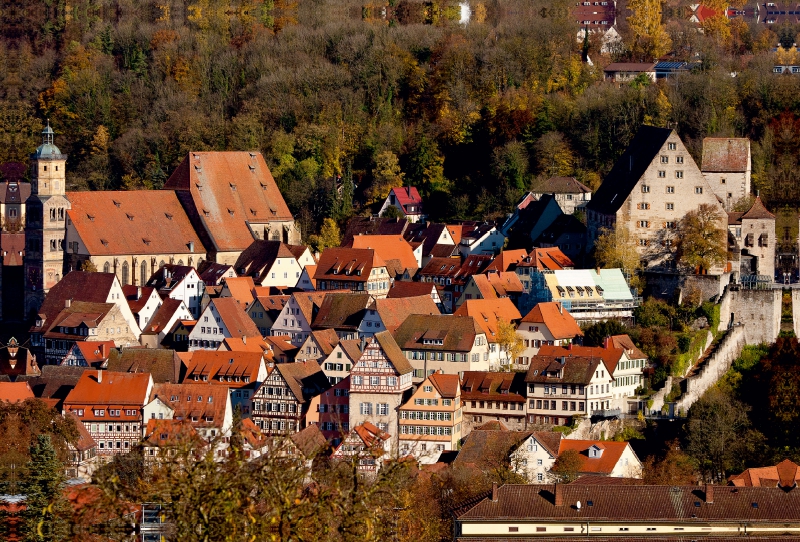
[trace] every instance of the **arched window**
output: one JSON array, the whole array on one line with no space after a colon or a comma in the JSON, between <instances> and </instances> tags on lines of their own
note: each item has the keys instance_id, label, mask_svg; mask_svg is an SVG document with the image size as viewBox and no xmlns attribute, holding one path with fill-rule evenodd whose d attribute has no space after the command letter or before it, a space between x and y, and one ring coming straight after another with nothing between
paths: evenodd
<instances>
[{"instance_id":1,"label":"arched window","mask_svg":"<svg viewBox=\"0 0 800 542\"><path fill-rule=\"evenodd\" d=\"M142 261L140 267L140 284L143 285L146 283L149 277L148 272L148 268L147 263L146 261Z\"/></svg>"},{"instance_id":2,"label":"arched window","mask_svg":"<svg viewBox=\"0 0 800 542\"><path fill-rule=\"evenodd\" d=\"M122 267L122 272L121 279L122 285L128 285L129 283L129 267L127 261L124 261Z\"/></svg>"},{"instance_id":3,"label":"arched window","mask_svg":"<svg viewBox=\"0 0 800 542\"><path fill-rule=\"evenodd\" d=\"M276 230L271 233L271 240L275 241L279 241L281 240L281 236L279 231Z\"/></svg>"},{"instance_id":4,"label":"arched window","mask_svg":"<svg viewBox=\"0 0 800 542\"><path fill-rule=\"evenodd\" d=\"M58 219L59 221L63 221L64 219L64 210L63 208L59 208L58 211Z\"/></svg>"},{"instance_id":5,"label":"arched window","mask_svg":"<svg viewBox=\"0 0 800 542\"><path fill-rule=\"evenodd\" d=\"M103 268L103 272L105 273L109 273L110 271L110 264L109 262L105 262Z\"/></svg>"},{"instance_id":6,"label":"arched window","mask_svg":"<svg viewBox=\"0 0 800 542\"><path fill-rule=\"evenodd\" d=\"M51 221L55 221L56 219L56 210L53 208L49 210L50 218Z\"/></svg>"},{"instance_id":7,"label":"arched window","mask_svg":"<svg viewBox=\"0 0 800 542\"><path fill-rule=\"evenodd\" d=\"M164 260L161 260L159 263L159 270L161 267L162 269L165 264Z\"/></svg>"},{"instance_id":8,"label":"arched window","mask_svg":"<svg viewBox=\"0 0 800 542\"><path fill-rule=\"evenodd\" d=\"M190 266L190 268L193 264L193 257L190 256L188 259L188 266Z\"/></svg>"},{"instance_id":9,"label":"arched window","mask_svg":"<svg viewBox=\"0 0 800 542\"><path fill-rule=\"evenodd\" d=\"M182 266L184 265L183 262L182 258L181 260L179 260L177 265Z\"/></svg>"}]
</instances>

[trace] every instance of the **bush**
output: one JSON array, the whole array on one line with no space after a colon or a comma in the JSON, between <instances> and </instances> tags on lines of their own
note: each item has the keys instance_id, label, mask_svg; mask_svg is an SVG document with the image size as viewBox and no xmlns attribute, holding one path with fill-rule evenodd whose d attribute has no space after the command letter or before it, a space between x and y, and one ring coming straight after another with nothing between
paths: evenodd
<instances>
[{"instance_id":1,"label":"bush","mask_svg":"<svg viewBox=\"0 0 800 542\"><path fill-rule=\"evenodd\" d=\"M618 320L609 320L607 321L599 322L588 327L584 331L584 337L583 342L585 346L592 346L599 347L603 346L604 342L607 337L626 333L626 329Z\"/></svg>"},{"instance_id":2,"label":"bush","mask_svg":"<svg viewBox=\"0 0 800 542\"><path fill-rule=\"evenodd\" d=\"M691 336L684 334L678 336L677 342L679 351L682 353L687 353L691 345L692 340Z\"/></svg>"},{"instance_id":3,"label":"bush","mask_svg":"<svg viewBox=\"0 0 800 542\"><path fill-rule=\"evenodd\" d=\"M657 390L663 387L669 375L669 372L666 367L662 366L656 368L651 378L651 389Z\"/></svg>"},{"instance_id":4,"label":"bush","mask_svg":"<svg viewBox=\"0 0 800 542\"><path fill-rule=\"evenodd\" d=\"M672 323L676 316L675 308L663 301L652 298L649 298L634 310L634 316L637 324L644 327L649 327L670 328Z\"/></svg>"}]
</instances>

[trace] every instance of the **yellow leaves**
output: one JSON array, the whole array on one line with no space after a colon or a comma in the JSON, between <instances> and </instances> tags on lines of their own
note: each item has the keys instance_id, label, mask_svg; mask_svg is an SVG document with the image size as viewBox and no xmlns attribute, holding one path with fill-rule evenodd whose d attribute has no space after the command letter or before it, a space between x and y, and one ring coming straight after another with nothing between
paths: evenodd
<instances>
[{"instance_id":1,"label":"yellow leaves","mask_svg":"<svg viewBox=\"0 0 800 542\"><path fill-rule=\"evenodd\" d=\"M661 88L659 88L655 101L654 115L646 114L644 120L644 124L659 127L664 127L669 120L672 112L672 106Z\"/></svg>"},{"instance_id":2,"label":"yellow leaves","mask_svg":"<svg viewBox=\"0 0 800 542\"><path fill-rule=\"evenodd\" d=\"M627 21L630 28L633 33L634 39L631 47L634 53L650 59L655 59L668 52L671 46L671 41L662 22L662 0L632 0L628 3L628 7L633 13Z\"/></svg>"},{"instance_id":3,"label":"yellow leaves","mask_svg":"<svg viewBox=\"0 0 800 542\"><path fill-rule=\"evenodd\" d=\"M547 86L548 92L566 91L571 95L576 95L582 93L587 86L587 81L583 80L582 76L584 67L580 59L577 55L572 55L567 58L555 63L560 69L554 73L553 77L548 81Z\"/></svg>"},{"instance_id":4,"label":"yellow leaves","mask_svg":"<svg viewBox=\"0 0 800 542\"><path fill-rule=\"evenodd\" d=\"M91 153L94 155L98 155L107 154L110 139L108 130L103 125L99 125L92 140L91 147Z\"/></svg>"},{"instance_id":5,"label":"yellow leaves","mask_svg":"<svg viewBox=\"0 0 800 542\"><path fill-rule=\"evenodd\" d=\"M797 64L798 60L800 56L795 46L785 50L782 46L779 46L776 52L776 63L780 65L792 65Z\"/></svg>"},{"instance_id":6,"label":"yellow leaves","mask_svg":"<svg viewBox=\"0 0 800 542\"><path fill-rule=\"evenodd\" d=\"M716 39L718 43L725 46L729 46L732 38L730 23L728 18L724 14L724 10L718 13L718 14L704 20L701 25L703 32L710 37Z\"/></svg>"}]
</instances>

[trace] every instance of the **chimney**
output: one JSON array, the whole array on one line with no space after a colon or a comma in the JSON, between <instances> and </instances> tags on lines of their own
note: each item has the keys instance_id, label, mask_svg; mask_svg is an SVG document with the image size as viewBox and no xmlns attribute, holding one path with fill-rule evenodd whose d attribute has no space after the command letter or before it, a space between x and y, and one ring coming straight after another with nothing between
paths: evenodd
<instances>
[{"instance_id":1,"label":"chimney","mask_svg":"<svg viewBox=\"0 0 800 542\"><path fill-rule=\"evenodd\" d=\"M713 504L714 500L714 486L710 484L706 484L705 487L705 500L706 504Z\"/></svg>"},{"instance_id":2,"label":"chimney","mask_svg":"<svg viewBox=\"0 0 800 542\"><path fill-rule=\"evenodd\" d=\"M498 494L498 485L495 481L492 485L492 502L497 502L499 497Z\"/></svg>"},{"instance_id":3,"label":"chimney","mask_svg":"<svg viewBox=\"0 0 800 542\"><path fill-rule=\"evenodd\" d=\"M165 280L168 276L168 271L166 267L163 267L163 277Z\"/></svg>"},{"instance_id":4,"label":"chimney","mask_svg":"<svg viewBox=\"0 0 800 542\"><path fill-rule=\"evenodd\" d=\"M596 274L599 275L600 275L601 269L599 266L597 267L596 268Z\"/></svg>"},{"instance_id":5,"label":"chimney","mask_svg":"<svg viewBox=\"0 0 800 542\"><path fill-rule=\"evenodd\" d=\"M361 337L360 349L362 353L363 353L365 349L366 337L364 336Z\"/></svg>"},{"instance_id":6,"label":"chimney","mask_svg":"<svg viewBox=\"0 0 800 542\"><path fill-rule=\"evenodd\" d=\"M247 338L247 337L243 335L242 340L243 340L243 344L245 344L246 346Z\"/></svg>"},{"instance_id":7,"label":"chimney","mask_svg":"<svg viewBox=\"0 0 800 542\"><path fill-rule=\"evenodd\" d=\"M97 382L100 383L102 382L102 370L98 370L97 373Z\"/></svg>"},{"instance_id":8,"label":"chimney","mask_svg":"<svg viewBox=\"0 0 800 542\"><path fill-rule=\"evenodd\" d=\"M65 308L70 308L71 304L71 299L66 299L64 303Z\"/></svg>"},{"instance_id":9,"label":"chimney","mask_svg":"<svg viewBox=\"0 0 800 542\"><path fill-rule=\"evenodd\" d=\"M192 241L191 240L188 244L189 251L193 253L194 251L194 242Z\"/></svg>"},{"instance_id":10,"label":"chimney","mask_svg":"<svg viewBox=\"0 0 800 542\"><path fill-rule=\"evenodd\" d=\"M142 288L143 287L139 286L137 288L136 300L140 300L142 296Z\"/></svg>"},{"instance_id":11,"label":"chimney","mask_svg":"<svg viewBox=\"0 0 800 542\"><path fill-rule=\"evenodd\" d=\"M563 314L563 304L559 302L558 305L559 313L562 314Z\"/></svg>"},{"instance_id":12,"label":"chimney","mask_svg":"<svg viewBox=\"0 0 800 542\"><path fill-rule=\"evenodd\" d=\"M604 340L604 346L602 346L606 349L610 348L610 338L608 335Z\"/></svg>"},{"instance_id":13,"label":"chimney","mask_svg":"<svg viewBox=\"0 0 800 542\"><path fill-rule=\"evenodd\" d=\"M101 356L101 357L105 357L105 344L101 343L100 343L98 347L98 350Z\"/></svg>"},{"instance_id":14,"label":"chimney","mask_svg":"<svg viewBox=\"0 0 800 542\"><path fill-rule=\"evenodd\" d=\"M554 486L554 502L555 506L564 506L564 484L555 483Z\"/></svg>"}]
</instances>

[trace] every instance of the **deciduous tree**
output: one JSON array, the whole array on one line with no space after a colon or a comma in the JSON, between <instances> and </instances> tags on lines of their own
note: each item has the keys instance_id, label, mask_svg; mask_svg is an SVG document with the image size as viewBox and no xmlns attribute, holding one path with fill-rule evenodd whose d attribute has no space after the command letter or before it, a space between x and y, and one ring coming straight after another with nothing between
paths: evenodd
<instances>
[{"instance_id":1,"label":"deciduous tree","mask_svg":"<svg viewBox=\"0 0 800 542\"><path fill-rule=\"evenodd\" d=\"M709 204L701 204L697 209L686 214L679 224L678 230L677 255L680 263L701 273L706 272L712 268L725 263L727 255L727 236L722 217L718 208Z\"/></svg>"}]
</instances>

